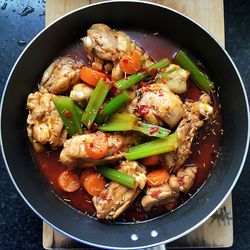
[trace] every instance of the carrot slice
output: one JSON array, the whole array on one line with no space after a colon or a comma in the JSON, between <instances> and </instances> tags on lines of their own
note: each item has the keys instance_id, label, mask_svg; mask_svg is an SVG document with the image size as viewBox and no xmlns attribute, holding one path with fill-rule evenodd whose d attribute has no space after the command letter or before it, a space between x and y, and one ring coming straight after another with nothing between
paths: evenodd
<instances>
[{"instance_id":1,"label":"carrot slice","mask_svg":"<svg viewBox=\"0 0 250 250\"><path fill-rule=\"evenodd\" d=\"M141 55L136 51L130 51L126 53L122 56L122 57L120 61L119 65L122 71L129 74L134 74L140 69L141 65Z\"/></svg>"},{"instance_id":2,"label":"carrot slice","mask_svg":"<svg viewBox=\"0 0 250 250\"><path fill-rule=\"evenodd\" d=\"M69 171L65 170L67 171L62 172L59 177L58 179L58 183L62 190L66 192L74 192L80 188L80 180L78 176L78 175L73 172Z\"/></svg>"},{"instance_id":3,"label":"carrot slice","mask_svg":"<svg viewBox=\"0 0 250 250\"><path fill-rule=\"evenodd\" d=\"M85 170L81 175L80 180L82 185L88 193L92 196L98 196L105 187L106 183L105 179L98 173L94 171L90 171L88 169L85 173Z\"/></svg>"},{"instance_id":4,"label":"carrot slice","mask_svg":"<svg viewBox=\"0 0 250 250\"><path fill-rule=\"evenodd\" d=\"M170 177L169 173L163 168L162 168L155 170L147 174L147 185L150 186L158 186L163 184L168 181L168 180Z\"/></svg>"},{"instance_id":5,"label":"carrot slice","mask_svg":"<svg viewBox=\"0 0 250 250\"><path fill-rule=\"evenodd\" d=\"M99 159L104 157L107 155L109 146L108 145L108 140L106 136L102 134L101 135L97 135L89 140L87 140L84 142L85 148L85 150L88 156L93 159Z\"/></svg>"},{"instance_id":6,"label":"carrot slice","mask_svg":"<svg viewBox=\"0 0 250 250\"><path fill-rule=\"evenodd\" d=\"M106 74L95 70L89 67L84 66L81 68L80 75L81 80L89 84L90 85L95 87L100 79L102 78L105 79L107 75Z\"/></svg>"},{"instance_id":7,"label":"carrot slice","mask_svg":"<svg viewBox=\"0 0 250 250\"><path fill-rule=\"evenodd\" d=\"M160 155L153 155L155 156L150 156L142 159L142 164L146 166L154 166L158 164L159 162L160 164L161 157L160 159Z\"/></svg>"}]
</instances>

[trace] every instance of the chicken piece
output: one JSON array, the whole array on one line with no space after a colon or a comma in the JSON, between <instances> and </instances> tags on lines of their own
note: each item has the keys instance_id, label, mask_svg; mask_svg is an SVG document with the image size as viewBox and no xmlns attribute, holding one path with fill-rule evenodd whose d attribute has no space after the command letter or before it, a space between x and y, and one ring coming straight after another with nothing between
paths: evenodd
<instances>
[{"instance_id":1,"label":"chicken piece","mask_svg":"<svg viewBox=\"0 0 250 250\"><path fill-rule=\"evenodd\" d=\"M183 118L177 127L176 131L180 144L176 152L167 153L165 158L166 162L169 167L173 167L175 172L180 168L191 153L191 149L192 143L198 129L204 125L204 120L208 119L213 113L213 107L211 106L212 102L210 96L207 94L203 94L200 98L198 102L186 102L184 105L184 109L185 113Z\"/></svg>"},{"instance_id":2,"label":"chicken piece","mask_svg":"<svg viewBox=\"0 0 250 250\"><path fill-rule=\"evenodd\" d=\"M137 49L141 52L142 50L133 42L129 36L122 32L113 30L108 26L104 24L99 23L93 24L87 32L87 36L82 39L84 43L85 48L89 56L91 57L92 61L97 61L99 60L115 62L119 60L123 56L125 52L130 51ZM94 59L97 58L97 60Z\"/></svg>"},{"instance_id":3,"label":"chicken piece","mask_svg":"<svg viewBox=\"0 0 250 250\"><path fill-rule=\"evenodd\" d=\"M151 65L152 61L147 54L143 52L141 48L133 42L129 36L122 32L114 30L105 24L97 23L98 24L93 24L87 32L87 36L82 39L86 50L93 67L101 71L104 70L108 75L111 71L112 80L116 81L122 79L124 75L119 66L119 61L126 52L135 50L142 55L142 60L145 60L145 65Z\"/></svg>"},{"instance_id":4,"label":"chicken piece","mask_svg":"<svg viewBox=\"0 0 250 250\"><path fill-rule=\"evenodd\" d=\"M163 162L165 162L167 166L168 171L169 170L173 169L176 164L176 158L175 160L176 152L176 151L173 151L166 153L163 158Z\"/></svg>"},{"instance_id":5,"label":"chicken piece","mask_svg":"<svg viewBox=\"0 0 250 250\"><path fill-rule=\"evenodd\" d=\"M83 38L84 45L86 50L88 54L94 57L97 57L103 60L110 61L114 61L118 60L119 56L118 45L118 41L116 36L116 32L114 31L108 26L104 24L93 24L87 32L87 36Z\"/></svg>"},{"instance_id":6,"label":"chicken piece","mask_svg":"<svg viewBox=\"0 0 250 250\"><path fill-rule=\"evenodd\" d=\"M28 95L27 101L27 108L29 111L27 122L28 126L27 127L28 136L30 140L33 144L34 148L39 151L43 149L42 145L49 144L50 148L54 150L63 145L63 144L67 137L67 132L59 115L54 105L52 100L57 96L49 93L44 93L36 92Z\"/></svg>"},{"instance_id":7,"label":"chicken piece","mask_svg":"<svg viewBox=\"0 0 250 250\"><path fill-rule=\"evenodd\" d=\"M183 94L187 89L187 80L190 74L190 72L181 68L180 66L174 64L170 64L166 69L165 72L171 72L166 77L158 79L156 82L158 83L162 83L167 84L167 85L172 92L176 94Z\"/></svg>"},{"instance_id":8,"label":"chicken piece","mask_svg":"<svg viewBox=\"0 0 250 250\"><path fill-rule=\"evenodd\" d=\"M117 31L115 32L117 39L118 51L121 53L120 58L125 52L134 50L136 49L142 52L142 50L138 47L136 45L131 39L130 37L123 32L119 31Z\"/></svg>"},{"instance_id":9,"label":"chicken piece","mask_svg":"<svg viewBox=\"0 0 250 250\"><path fill-rule=\"evenodd\" d=\"M189 167L185 168L180 168L177 173L176 175L171 175L169 181L169 185L170 185L172 189L181 191L182 192L188 193L192 186L196 177L197 171L197 167Z\"/></svg>"},{"instance_id":10,"label":"chicken piece","mask_svg":"<svg viewBox=\"0 0 250 250\"><path fill-rule=\"evenodd\" d=\"M136 98L132 100L132 101L128 107L128 112L133 113L138 116L144 118L148 122L155 125L163 125L163 121L168 124L169 127L174 127L180 120L183 116L184 112L183 104L180 98L169 90L169 88L164 84L159 84L155 83L145 87L143 87L138 90L136 94Z\"/></svg>"},{"instance_id":11,"label":"chicken piece","mask_svg":"<svg viewBox=\"0 0 250 250\"><path fill-rule=\"evenodd\" d=\"M39 88L41 92L48 92L54 94L60 94L64 93L68 91L76 84L80 82L80 76L79 78L80 69L82 66L82 64L78 64L72 59L68 57L61 57L57 59L45 70Z\"/></svg>"},{"instance_id":12,"label":"chicken piece","mask_svg":"<svg viewBox=\"0 0 250 250\"><path fill-rule=\"evenodd\" d=\"M93 91L93 88L89 86L90 85L83 83L81 83L74 86L70 93L70 98L71 96L72 100L79 104L81 106L83 106L89 100L92 95Z\"/></svg>"},{"instance_id":13,"label":"chicken piece","mask_svg":"<svg viewBox=\"0 0 250 250\"><path fill-rule=\"evenodd\" d=\"M179 195L179 192L172 189L168 182L163 184L163 185L155 187L151 187L147 189L146 194L146 195L142 197L141 204L142 206L145 211L150 211L152 207L168 204L168 203L176 201Z\"/></svg>"},{"instance_id":14,"label":"chicken piece","mask_svg":"<svg viewBox=\"0 0 250 250\"><path fill-rule=\"evenodd\" d=\"M176 201L179 195L179 192L185 192L187 193L191 188L194 182L196 175L197 171L197 167L188 167L185 169L179 169L179 170L176 175L171 175L170 180L169 178L168 182L156 187L149 187L146 192L146 195L142 198L141 202L142 206L145 211L150 211L151 208L157 206L161 205L165 205Z\"/></svg>"},{"instance_id":15,"label":"chicken piece","mask_svg":"<svg viewBox=\"0 0 250 250\"><path fill-rule=\"evenodd\" d=\"M124 155L127 151L129 147L133 145L138 141L138 137L132 134L111 134L100 132L88 134L81 135L77 135L65 141L63 150L61 152L60 157L60 161L66 166L71 169L78 167L82 168L87 167L92 167L98 164L103 164L117 161L124 157ZM86 151L85 147L85 143L93 143L93 147L96 139L103 141L103 147L107 148L107 152L104 158L98 159L94 159L89 156Z\"/></svg>"},{"instance_id":16,"label":"chicken piece","mask_svg":"<svg viewBox=\"0 0 250 250\"><path fill-rule=\"evenodd\" d=\"M113 181L110 182L107 187L103 190L99 196L94 196L92 200L97 212L97 218L104 219L111 219L111 220L116 218L123 212L128 208L131 203L138 195L144 187L146 182L146 172L144 168L135 161L125 161L120 164L119 170L127 174L136 178L136 183L135 188L129 188Z\"/></svg>"}]
</instances>

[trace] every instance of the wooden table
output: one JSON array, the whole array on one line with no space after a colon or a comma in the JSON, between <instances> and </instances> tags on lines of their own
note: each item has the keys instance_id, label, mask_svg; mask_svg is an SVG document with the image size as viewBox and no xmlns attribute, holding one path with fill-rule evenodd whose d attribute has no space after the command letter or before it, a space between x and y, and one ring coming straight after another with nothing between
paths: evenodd
<instances>
[{"instance_id":1,"label":"wooden table","mask_svg":"<svg viewBox=\"0 0 250 250\"><path fill-rule=\"evenodd\" d=\"M230 196L217 212L202 225L191 233L167 245L168 249L180 248L223 247L230 247L233 243L233 226L232 203L232 197ZM206 28L211 34L215 36L223 46L225 42L224 29L224 17L223 0L156 0L154 1L149 1L164 5L174 9L188 16ZM82 6L102 1L96 0L46 0L46 25L50 24L53 21L66 13ZM43 226L43 246L47 249L83 249L87 247L68 238L44 223Z\"/></svg>"}]
</instances>

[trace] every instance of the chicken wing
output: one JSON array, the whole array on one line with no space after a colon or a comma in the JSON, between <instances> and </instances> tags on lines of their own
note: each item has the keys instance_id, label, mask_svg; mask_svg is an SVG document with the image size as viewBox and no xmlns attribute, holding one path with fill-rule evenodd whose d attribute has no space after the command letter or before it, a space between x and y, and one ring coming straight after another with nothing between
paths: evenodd
<instances>
[{"instance_id":1,"label":"chicken wing","mask_svg":"<svg viewBox=\"0 0 250 250\"><path fill-rule=\"evenodd\" d=\"M136 180L136 184L135 188L129 188L113 181L110 182L107 187L103 190L99 196L94 196L92 200L97 212L97 218L104 219L114 219L127 209L133 200L134 200L144 187L146 182L146 172L144 168L135 161L125 161L120 164L119 170L131 176L134 176Z\"/></svg>"},{"instance_id":2,"label":"chicken wing","mask_svg":"<svg viewBox=\"0 0 250 250\"><path fill-rule=\"evenodd\" d=\"M145 211L148 211L153 207L161 205L165 205L170 203L175 202L178 197L180 192L185 192L187 193L191 188L194 182L196 175L197 171L197 167L188 167L185 169L179 169L179 170L176 175L171 175L171 176L167 183L165 183L159 186L153 187L149 187L146 192L146 195L142 198L141 202L142 206Z\"/></svg>"},{"instance_id":3,"label":"chicken wing","mask_svg":"<svg viewBox=\"0 0 250 250\"><path fill-rule=\"evenodd\" d=\"M61 57L57 59L45 70L39 88L41 92L48 92L54 94L60 94L64 93L68 91L76 84L80 82L79 73L82 66L82 64L78 64L72 59L68 57Z\"/></svg>"},{"instance_id":4,"label":"chicken wing","mask_svg":"<svg viewBox=\"0 0 250 250\"><path fill-rule=\"evenodd\" d=\"M128 107L128 111L140 117L142 117L148 122L155 125L162 125L163 121L168 124L169 127L174 127L180 120L184 114L183 104L179 96L172 93L168 87L164 84L159 83L159 84L155 83L146 87L142 87L137 91L136 96L132 101Z\"/></svg>"},{"instance_id":5,"label":"chicken wing","mask_svg":"<svg viewBox=\"0 0 250 250\"><path fill-rule=\"evenodd\" d=\"M87 102L90 98L91 97L94 90L92 87L87 84L83 83L79 83L74 86L70 93L70 96L72 99L74 101L81 106L82 106L87 103Z\"/></svg>"},{"instance_id":6,"label":"chicken wing","mask_svg":"<svg viewBox=\"0 0 250 250\"><path fill-rule=\"evenodd\" d=\"M117 161L124 157L124 155L127 151L129 147L133 145L138 141L138 137L131 134L124 135L119 133L115 134L111 134L100 132L88 134L81 135L77 135L65 141L63 150L61 152L60 156L60 160L63 164L69 168L81 167L81 168L94 166L97 164L102 164ZM105 145L102 145L107 148L107 152L104 158L98 159L94 159L90 157L86 151L85 146L85 142L90 143L96 139L98 140L102 140Z\"/></svg>"},{"instance_id":7,"label":"chicken wing","mask_svg":"<svg viewBox=\"0 0 250 250\"><path fill-rule=\"evenodd\" d=\"M35 149L38 151L43 149L42 145L49 144L53 150L63 145L64 141L65 141L67 136L67 132L59 115L54 105L52 100L57 96L49 93L44 93L36 92L28 95L27 101L27 108L29 111L27 122L28 126L27 127L28 136L33 144Z\"/></svg>"},{"instance_id":8,"label":"chicken wing","mask_svg":"<svg viewBox=\"0 0 250 250\"><path fill-rule=\"evenodd\" d=\"M94 57L98 57L99 59L109 61L113 61L113 62L119 59L120 55L118 54L123 52L125 51L119 51L118 48L118 40L116 34L117 33L108 26L104 24L99 23L97 24L93 24L87 32L87 36L83 38L84 45L86 50L88 54ZM126 37L124 49L126 50L129 46L131 42L129 38Z\"/></svg>"},{"instance_id":9,"label":"chicken wing","mask_svg":"<svg viewBox=\"0 0 250 250\"><path fill-rule=\"evenodd\" d=\"M186 102L184 105L184 116L177 128L176 131L180 144L176 152L167 153L165 159L167 164L170 168L174 168L175 173L179 169L191 153L191 149L192 143L198 129L204 125L204 120L208 119L213 113L213 107L211 106L212 102L210 96L207 94L203 94L200 98L198 102Z\"/></svg>"},{"instance_id":10,"label":"chicken wing","mask_svg":"<svg viewBox=\"0 0 250 250\"><path fill-rule=\"evenodd\" d=\"M190 74L190 72L181 68L180 66L173 64L171 64L163 71L167 73L167 75L162 78L160 78L155 82L158 83L162 83L167 84L167 85L172 92L176 94L183 94L187 89L187 80Z\"/></svg>"},{"instance_id":11,"label":"chicken wing","mask_svg":"<svg viewBox=\"0 0 250 250\"><path fill-rule=\"evenodd\" d=\"M135 50L142 55L142 60L145 61L146 66L151 64L152 62L148 54L144 53L142 49L132 41L130 37L123 32L117 31L112 29L108 26L102 23L98 23L93 25L89 28L87 32L87 36L82 39L86 50L93 67L101 71L103 70L107 73L111 72L112 80L117 81L124 77L124 74L121 70L118 63L120 59L126 52Z\"/></svg>"}]
</instances>

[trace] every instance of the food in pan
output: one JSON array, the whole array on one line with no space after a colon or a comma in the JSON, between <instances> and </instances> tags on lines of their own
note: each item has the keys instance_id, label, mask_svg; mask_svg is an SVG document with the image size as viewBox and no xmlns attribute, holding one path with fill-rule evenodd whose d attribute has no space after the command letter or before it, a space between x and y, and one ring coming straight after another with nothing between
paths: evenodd
<instances>
[{"instance_id":1,"label":"food in pan","mask_svg":"<svg viewBox=\"0 0 250 250\"><path fill-rule=\"evenodd\" d=\"M208 77L205 67L191 55L178 46L159 34L149 34L131 31L117 31L104 24L93 24L87 31L85 37L65 49L45 70L37 90L29 94L27 101L28 116L27 121L28 135L38 167L51 184L52 188L64 201L84 213L101 219L121 221L145 220L169 212L182 204L200 188L209 175L218 155L222 133L222 125L220 107L214 84Z\"/></svg>"}]
</instances>

